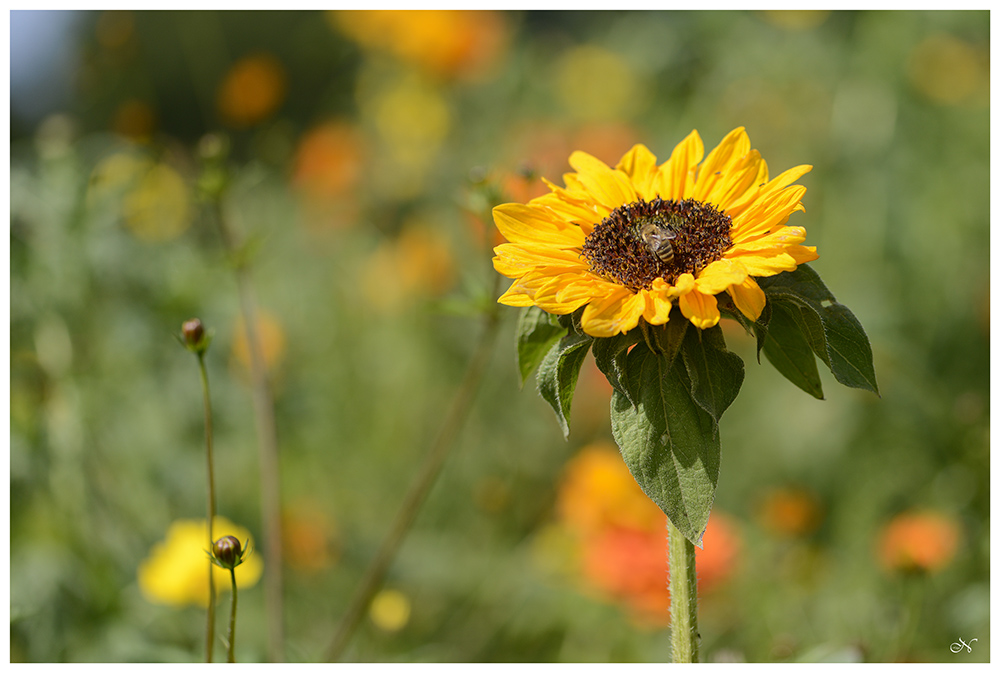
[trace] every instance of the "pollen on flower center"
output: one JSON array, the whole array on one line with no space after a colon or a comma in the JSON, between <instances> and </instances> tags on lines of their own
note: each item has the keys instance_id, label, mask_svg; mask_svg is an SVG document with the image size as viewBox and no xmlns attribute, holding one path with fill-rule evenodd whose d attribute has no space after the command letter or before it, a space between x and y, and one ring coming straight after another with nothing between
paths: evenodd
<instances>
[{"instance_id":1,"label":"pollen on flower center","mask_svg":"<svg viewBox=\"0 0 1000 673\"><path fill-rule=\"evenodd\" d=\"M663 278L672 285L682 273L690 273L696 276L701 269L720 258L733 244L730 232L732 225L730 217L710 204L693 199L665 201L658 197L650 202L641 200L618 207L598 224L584 242L582 254L589 262L594 273L635 290L650 287L655 278Z\"/></svg>"}]
</instances>

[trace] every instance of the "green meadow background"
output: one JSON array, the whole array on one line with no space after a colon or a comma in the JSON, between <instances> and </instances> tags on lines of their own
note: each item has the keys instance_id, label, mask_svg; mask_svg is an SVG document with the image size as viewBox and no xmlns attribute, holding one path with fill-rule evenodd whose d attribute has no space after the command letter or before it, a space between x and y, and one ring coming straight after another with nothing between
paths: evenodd
<instances>
[{"instance_id":1,"label":"green meadow background","mask_svg":"<svg viewBox=\"0 0 1000 673\"><path fill-rule=\"evenodd\" d=\"M811 265L869 332L881 396L841 386L823 369L824 400L814 399L780 377L736 324L724 327L728 345L747 363L744 389L721 422L723 458L715 508L733 521L742 544L727 577L702 603L700 630L703 661L989 662L989 12L515 12L370 17L319 12L13 12L11 15L10 310L10 660L34 662L190 662L203 660L204 610L153 603L138 586L137 569L175 520L205 517L202 398L195 359L173 337L195 315L215 332L206 360L212 387L219 510L262 541L257 441L235 274L199 188L199 144L208 132L228 139L231 180L224 206L252 275L274 394L285 532L285 655L290 662L319 660L445 416L475 345L493 288L491 204L539 195L539 175L560 184L571 150L582 149L613 165L633 143L643 142L661 161L694 128L710 150L731 129L743 125L775 174L807 162L805 211L792 216L821 254ZM555 525L564 467L582 447L610 439L609 391L587 357L567 439L530 381L520 390L513 344L517 310L506 307L485 378L446 464L386 578L398 620L366 614L344 657L361 662L650 662L670 660L665 626L637 623L620 600L602 594L542 541ZM878 554L893 518L913 511L942 517L955 540L925 569L886 565ZM266 661L263 584L241 590L236 655L243 662ZM809 502L809 525L783 526L766 503L789 491ZM938 549L933 533L917 529L912 544Z\"/></svg>"}]
</instances>

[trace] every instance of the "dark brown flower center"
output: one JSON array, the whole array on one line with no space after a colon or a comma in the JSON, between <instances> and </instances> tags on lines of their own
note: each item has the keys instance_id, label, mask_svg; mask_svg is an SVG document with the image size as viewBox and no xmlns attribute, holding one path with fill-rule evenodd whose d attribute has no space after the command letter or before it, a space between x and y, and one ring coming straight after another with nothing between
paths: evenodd
<instances>
[{"instance_id":1,"label":"dark brown flower center","mask_svg":"<svg viewBox=\"0 0 1000 673\"><path fill-rule=\"evenodd\" d=\"M634 290L648 289L656 278L663 278L672 285L683 272L696 275L710 263L719 259L732 246L730 217L709 204L692 199L664 201L658 197L648 202L641 199L614 209L586 238L582 250L594 273Z\"/></svg>"}]
</instances>

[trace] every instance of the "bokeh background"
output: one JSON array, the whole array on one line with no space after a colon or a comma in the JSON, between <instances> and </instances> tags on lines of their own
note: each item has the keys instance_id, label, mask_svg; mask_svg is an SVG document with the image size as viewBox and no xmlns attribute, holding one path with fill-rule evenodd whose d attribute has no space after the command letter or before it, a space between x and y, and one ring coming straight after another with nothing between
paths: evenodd
<instances>
[{"instance_id":1,"label":"bokeh background","mask_svg":"<svg viewBox=\"0 0 1000 673\"><path fill-rule=\"evenodd\" d=\"M307 662L321 657L446 412L477 339L492 288L490 204L544 193L538 175L560 182L570 152L581 148L612 164L637 141L662 159L695 127L711 149L730 129L743 125L775 173L808 162L806 212L792 216L822 255L812 265L870 333L881 396L842 387L823 369L825 401L806 396L756 357L753 341L732 324L724 329L730 347L747 362L743 391L722 421L723 457L718 495L700 563L702 656L705 661L989 661L989 16L987 12L12 12L11 16L10 311L10 656L12 661L200 661L205 612L177 590L156 592L139 575L184 522L205 516L202 401L195 359L173 338L183 320L197 315L216 333L207 360L215 410L215 446L220 512L262 544L257 441L235 275L199 187L201 139L210 132L228 141L231 179L224 210L246 248L275 402L281 466L287 659ZM501 330L484 382L445 468L345 655L352 661L547 662L668 661L664 522L623 475L610 440L609 389L588 357L577 393L568 442L530 382L519 391L513 338L516 310L503 308ZM264 592L252 579L240 593L238 658L265 661Z\"/></svg>"}]
</instances>

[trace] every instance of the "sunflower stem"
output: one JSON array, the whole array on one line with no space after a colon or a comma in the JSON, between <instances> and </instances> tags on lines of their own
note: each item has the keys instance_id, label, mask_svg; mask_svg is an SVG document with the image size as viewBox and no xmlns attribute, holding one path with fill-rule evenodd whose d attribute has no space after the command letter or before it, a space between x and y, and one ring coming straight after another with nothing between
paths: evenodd
<instances>
[{"instance_id":1,"label":"sunflower stem","mask_svg":"<svg viewBox=\"0 0 1000 673\"><path fill-rule=\"evenodd\" d=\"M208 549L212 548L213 540L213 524L216 512L216 502L214 484L212 412L207 372L204 362L204 352L197 353L204 400L206 448L207 468L207 515ZM215 594L213 564L209 559L208 566L208 583L209 591L207 611L206 636L206 662L210 664L213 660L214 631L215 619Z\"/></svg>"},{"instance_id":2,"label":"sunflower stem","mask_svg":"<svg viewBox=\"0 0 1000 673\"><path fill-rule=\"evenodd\" d=\"M697 576L695 560L695 547L668 519L667 526L669 541L669 583L671 606L671 622L672 662L677 663L697 663L699 659L699 637L697 619Z\"/></svg>"}]
</instances>

